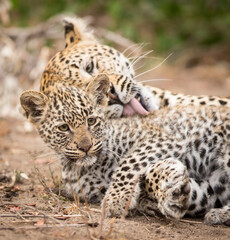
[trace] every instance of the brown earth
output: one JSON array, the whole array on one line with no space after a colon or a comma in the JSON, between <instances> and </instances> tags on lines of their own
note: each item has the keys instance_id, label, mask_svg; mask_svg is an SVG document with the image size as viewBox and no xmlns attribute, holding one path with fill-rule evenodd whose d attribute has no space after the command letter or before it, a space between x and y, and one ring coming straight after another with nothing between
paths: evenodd
<instances>
[{"instance_id":1,"label":"brown earth","mask_svg":"<svg viewBox=\"0 0 230 240\"><path fill-rule=\"evenodd\" d=\"M30 131L23 120L0 118L0 239L103 239L177 239L200 239L198 240L230 239L230 228L225 226L208 226L202 223L202 219L185 219L179 220L156 218L145 216L140 216L124 219L104 219L100 207L92 205L79 205L76 200L72 202L56 195L50 191L54 186L58 186L60 173L60 166L54 155L43 143L35 131ZM165 65L160 67L153 72L145 75L142 80L153 78L169 78L175 80L153 82L152 85L179 92L183 92L189 94L208 94L230 96L230 63L224 60L220 62L214 55L210 54L201 54L199 59L187 58L186 56L182 57L173 65ZM72 217L62 216L64 215L72 215Z\"/></svg>"}]
</instances>

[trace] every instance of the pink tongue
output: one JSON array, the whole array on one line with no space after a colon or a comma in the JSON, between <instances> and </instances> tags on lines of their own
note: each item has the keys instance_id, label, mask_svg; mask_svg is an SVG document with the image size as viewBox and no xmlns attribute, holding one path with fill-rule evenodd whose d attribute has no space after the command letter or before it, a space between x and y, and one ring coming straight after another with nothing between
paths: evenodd
<instances>
[{"instance_id":1,"label":"pink tongue","mask_svg":"<svg viewBox=\"0 0 230 240\"><path fill-rule=\"evenodd\" d=\"M135 98L134 98L130 100L130 102L124 105L123 114L125 116L131 116L135 114L136 113L141 115L145 115L149 114L149 112L145 110L138 100Z\"/></svg>"}]
</instances>

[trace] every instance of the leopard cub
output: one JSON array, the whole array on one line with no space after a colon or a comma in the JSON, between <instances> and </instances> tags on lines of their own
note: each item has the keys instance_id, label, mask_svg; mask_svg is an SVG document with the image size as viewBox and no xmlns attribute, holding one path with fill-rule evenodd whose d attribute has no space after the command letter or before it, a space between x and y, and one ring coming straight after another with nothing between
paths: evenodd
<instances>
[{"instance_id":1,"label":"leopard cub","mask_svg":"<svg viewBox=\"0 0 230 240\"><path fill-rule=\"evenodd\" d=\"M27 118L31 121L49 147L55 150L61 160L63 181L68 192L74 191L76 195L91 202L99 202L104 201L106 208L106 215L119 217L128 213L124 209L136 209L152 214L157 211L168 217L181 218L186 214L192 216L204 216L207 224L230 224L230 147L229 143L230 135L230 117L229 108L219 107L197 107L191 106L162 109L145 117L140 117L116 119L107 119L104 112L107 102L106 97L110 87L110 83L107 75L98 75L87 87L84 91L76 87L57 83L48 95L35 91L26 91L21 96L21 104L26 113Z\"/></svg>"}]
</instances>

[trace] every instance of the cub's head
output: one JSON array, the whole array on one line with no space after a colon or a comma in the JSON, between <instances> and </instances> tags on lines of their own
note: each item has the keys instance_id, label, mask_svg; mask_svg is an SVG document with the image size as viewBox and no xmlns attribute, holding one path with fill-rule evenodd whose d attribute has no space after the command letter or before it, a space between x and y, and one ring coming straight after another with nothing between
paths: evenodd
<instances>
[{"instance_id":1,"label":"cub's head","mask_svg":"<svg viewBox=\"0 0 230 240\"><path fill-rule=\"evenodd\" d=\"M105 119L103 108L106 106L107 102L106 98L109 87L109 81L106 75L100 75L90 83L85 92L80 89L70 86L66 86L62 84L56 84L49 95L44 95L43 93L35 91L26 91L21 95L20 100L22 108L24 109L27 117L38 131L43 140L47 143L49 147L53 149L65 160L74 162L79 166L85 166L93 164L96 160L96 156L101 151L104 132Z\"/></svg>"},{"instance_id":2,"label":"cub's head","mask_svg":"<svg viewBox=\"0 0 230 240\"><path fill-rule=\"evenodd\" d=\"M111 47L99 43L92 33L81 19L73 18L67 18L64 20L65 32L65 49L57 53L49 62L43 74L40 87L41 92L47 94L56 80L50 73L55 72L63 77L61 81L73 86L83 89L85 89L90 82L99 74L105 74L109 77L110 85L110 97L108 113L110 113L111 117L119 117L126 114L124 110L126 104L130 102L134 98L141 99L142 97L136 82L134 79L134 70L129 60L123 54ZM147 106L142 99L141 102L144 108L148 111Z\"/></svg>"}]
</instances>

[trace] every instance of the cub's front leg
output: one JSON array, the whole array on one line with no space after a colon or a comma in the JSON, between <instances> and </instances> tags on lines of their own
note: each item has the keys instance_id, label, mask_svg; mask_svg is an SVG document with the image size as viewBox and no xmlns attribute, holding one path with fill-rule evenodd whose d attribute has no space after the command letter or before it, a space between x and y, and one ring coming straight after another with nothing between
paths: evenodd
<instances>
[{"instance_id":1,"label":"cub's front leg","mask_svg":"<svg viewBox=\"0 0 230 240\"><path fill-rule=\"evenodd\" d=\"M139 180L141 173L136 171L132 171L131 167L127 166L123 166L118 168L116 172L113 174L113 178L107 191L105 197L103 201L102 206L105 206L105 210L107 218L108 217L118 217L125 216L128 214L128 210L134 209L137 205L137 201L139 197L140 193L140 186Z\"/></svg>"},{"instance_id":2,"label":"cub's front leg","mask_svg":"<svg viewBox=\"0 0 230 240\"><path fill-rule=\"evenodd\" d=\"M90 203L100 203L103 198L107 188L108 188L108 183L104 178L100 177L101 175L91 171L77 174L76 171L70 171L68 172L63 172L62 175L62 181L65 186L65 190L68 195L77 197L78 198L82 201L86 201Z\"/></svg>"},{"instance_id":3,"label":"cub's front leg","mask_svg":"<svg viewBox=\"0 0 230 240\"><path fill-rule=\"evenodd\" d=\"M158 208L163 215L178 218L182 218L188 209L189 205L190 194L191 188L187 168L178 160L170 158L159 162L153 166L150 167L147 172L145 178L145 190L147 195L154 200L155 198L158 203Z\"/></svg>"}]
</instances>

